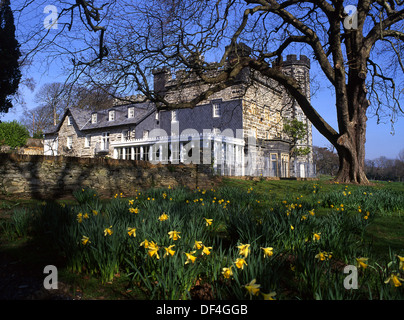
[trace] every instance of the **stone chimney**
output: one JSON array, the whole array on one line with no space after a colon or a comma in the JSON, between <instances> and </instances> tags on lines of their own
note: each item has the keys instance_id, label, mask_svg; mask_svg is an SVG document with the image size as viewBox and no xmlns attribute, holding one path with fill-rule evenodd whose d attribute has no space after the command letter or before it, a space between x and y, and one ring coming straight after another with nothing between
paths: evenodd
<instances>
[{"instance_id":1,"label":"stone chimney","mask_svg":"<svg viewBox=\"0 0 404 320\"><path fill-rule=\"evenodd\" d=\"M229 53L228 57L228 61L233 61L231 60L236 59L239 57L247 57L251 55L252 50L250 47L243 43L239 43L235 45ZM227 46L226 49L227 51L227 48L230 46Z\"/></svg>"},{"instance_id":2,"label":"stone chimney","mask_svg":"<svg viewBox=\"0 0 404 320\"><path fill-rule=\"evenodd\" d=\"M152 72L154 79L154 92L157 94L164 96L166 92L166 86L168 81L171 80L171 74L170 70L166 67L162 67L164 68L158 68L153 70Z\"/></svg>"}]
</instances>

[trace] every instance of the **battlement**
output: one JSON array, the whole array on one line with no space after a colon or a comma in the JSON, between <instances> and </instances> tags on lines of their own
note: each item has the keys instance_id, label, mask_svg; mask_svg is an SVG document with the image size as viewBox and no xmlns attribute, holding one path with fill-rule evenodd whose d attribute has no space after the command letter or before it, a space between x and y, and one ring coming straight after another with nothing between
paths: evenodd
<instances>
[{"instance_id":1,"label":"battlement","mask_svg":"<svg viewBox=\"0 0 404 320\"><path fill-rule=\"evenodd\" d=\"M197 82L201 80L192 72L189 73L183 69L177 70L175 73L166 67L157 68L152 71L154 78L154 90L161 94L165 94L165 92L176 85L198 85ZM279 66L283 68L287 67L288 68L294 66L303 66L310 69L310 60L306 55L301 55L299 60L295 54L286 55L286 61L281 57L272 65ZM246 44L241 43L236 46L234 50L230 51L228 58L229 62L239 56L251 56L251 49ZM242 82L248 82L250 73L248 70L242 71L238 77L238 80ZM213 68L209 72L213 77L219 72ZM203 62L203 56L198 58ZM209 63L213 65L216 63Z\"/></svg>"},{"instance_id":2,"label":"battlement","mask_svg":"<svg viewBox=\"0 0 404 320\"><path fill-rule=\"evenodd\" d=\"M291 55L287 55L286 60L281 60L283 59L278 60L277 64L283 67L291 66L294 65L298 65L305 66L308 68L310 68L310 60L307 56L303 55L300 55L300 59L297 58L297 55L293 54L289 54Z\"/></svg>"}]
</instances>

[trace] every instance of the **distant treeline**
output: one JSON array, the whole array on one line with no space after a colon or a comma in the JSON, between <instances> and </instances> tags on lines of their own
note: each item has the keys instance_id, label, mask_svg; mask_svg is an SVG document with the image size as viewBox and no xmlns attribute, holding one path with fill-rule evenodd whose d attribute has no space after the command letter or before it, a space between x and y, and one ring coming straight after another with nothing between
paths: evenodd
<instances>
[{"instance_id":1,"label":"distant treeline","mask_svg":"<svg viewBox=\"0 0 404 320\"><path fill-rule=\"evenodd\" d=\"M373 180L396 181L404 181L404 148L398 155L397 159L390 159L384 156L371 160L365 160L365 169L368 179ZM335 176L338 171L339 165L338 155L330 148L320 147L314 146L313 149L314 160L316 164L316 170L318 175L322 174Z\"/></svg>"}]
</instances>

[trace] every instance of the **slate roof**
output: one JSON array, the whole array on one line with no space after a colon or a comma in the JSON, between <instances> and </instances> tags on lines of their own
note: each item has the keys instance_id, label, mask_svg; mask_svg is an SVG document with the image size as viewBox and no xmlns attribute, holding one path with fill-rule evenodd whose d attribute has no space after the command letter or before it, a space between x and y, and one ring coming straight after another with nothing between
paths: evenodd
<instances>
[{"instance_id":1,"label":"slate roof","mask_svg":"<svg viewBox=\"0 0 404 320\"><path fill-rule=\"evenodd\" d=\"M124 125L136 125L156 110L154 104L146 102L147 103L140 103L115 106L111 108L94 112L73 107L68 107L58 125L48 129L44 134L50 134L58 132L62 123L67 115L71 115L73 119L81 131L112 127ZM134 107L135 109L133 118L128 118L128 107ZM115 110L115 117L114 121L108 121L109 116L108 115L110 110ZM91 117L93 113L97 113L97 123L91 123Z\"/></svg>"}]
</instances>

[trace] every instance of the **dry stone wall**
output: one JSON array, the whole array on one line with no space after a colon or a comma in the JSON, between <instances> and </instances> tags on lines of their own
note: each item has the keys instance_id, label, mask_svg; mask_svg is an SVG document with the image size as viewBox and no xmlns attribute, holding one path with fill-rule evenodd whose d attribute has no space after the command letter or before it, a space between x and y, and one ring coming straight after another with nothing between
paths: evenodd
<instances>
[{"instance_id":1,"label":"dry stone wall","mask_svg":"<svg viewBox=\"0 0 404 320\"><path fill-rule=\"evenodd\" d=\"M141 161L121 160L97 158L62 157L32 155L0 154L0 196L4 198L10 196L23 196L35 198L53 198L70 196L75 189L86 187L94 187L101 195L111 196L117 193L134 194L136 190L140 190L152 187L184 186L193 189L197 187L204 188L211 188L219 183L220 177L213 175L209 165L154 165Z\"/></svg>"}]
</instances>

